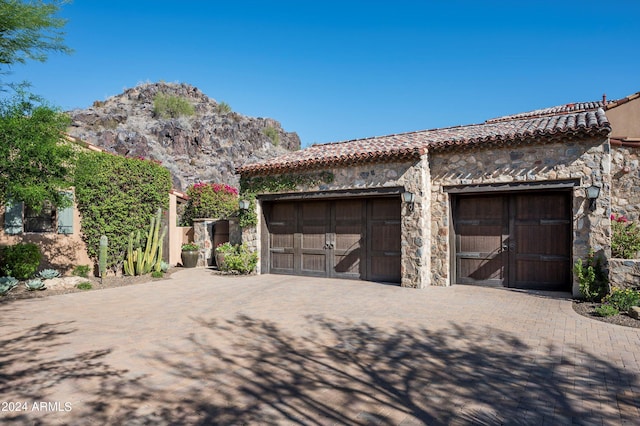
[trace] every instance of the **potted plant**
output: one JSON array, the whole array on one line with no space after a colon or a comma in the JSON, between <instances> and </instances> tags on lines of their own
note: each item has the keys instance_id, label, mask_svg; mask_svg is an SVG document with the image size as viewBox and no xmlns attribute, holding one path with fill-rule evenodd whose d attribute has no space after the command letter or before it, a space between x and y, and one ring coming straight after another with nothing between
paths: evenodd
<instances>
[{"instance_id":1,"label":"potted plant","mask_svg":"<svg viewBox=\"0 0 640 426\"><path fill-rule=\"evenodd\" d=\"M224 243L220 244L216 247L215 251L215 255L216 265L219 270L225 270L225 256L234 253L234 247L228 242Z\"/></svg>"},{"instance_id":2,"label":"potted plant","mask_svg":"<svg viewBox=\"0 0 640 426\"><path fill-rule=\"evenodd\" d=\"M196 267L198 262L199 254L199 245L195 243L188 243L182 245L181 258L183 267L190 268Z\"/></svg>"}]
</instances>

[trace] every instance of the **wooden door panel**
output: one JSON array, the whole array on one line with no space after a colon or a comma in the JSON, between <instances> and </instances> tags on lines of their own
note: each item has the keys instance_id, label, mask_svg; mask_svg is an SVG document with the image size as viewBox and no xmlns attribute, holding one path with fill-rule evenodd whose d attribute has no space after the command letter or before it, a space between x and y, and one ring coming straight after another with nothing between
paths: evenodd
<instances>
[{"instance_id":1,"label":"wooden door panel","mask_svg":"<svg viewBox=\"0 0 640 426\"><path fill-rule=\"evenodd\" d=\"M278 203L267 206L267 225L269 233L269 264L271 272L282 273L295 273L294 237L297 225L296 220L296 208L294 203L289 202L287 203Z\"/></svg>"},{"instance_id":2,"label":"wooden door panel","mask_svg":"<svg viewBox=\"0 0 640 426\"><path fill-rule=\"evenodd\" d=\"M511 253L512 267L513 271L509 285L518 288L565 290L570 289L570 272L571 214L570 197L568 192L541 192L539 193L519 194L512 196L513 216L511 224L515 250Z\"/></svg>"},{"instance_id":3,"label":"wooden door panel","mask_svg":"<svg viewBox=\"0 0 640 426\"><path fill-rule=\"evenodd\" d=\"M481 195L456 198L454 223L456 259L456 280L460 283L472 283L488 285L504 285L506 277L506 256L503 250L503 246L506 242L508 229L507 225L508 207L506 198L502 195L496 195L488 196Z\"/></svg>"},{"instance_id":4,"label":"wooden door panel","mask_svg":"<svg viewBox=\"0 0 640 426\"><path fill-rule=\"evenodd\" d=\"M367 250L368 254L367 279L374 281L395 282L401 282L401 206L399 198L388 198L384 199L371 199L368 204L367 211L367 237L368 245Z\"/></svg>"},{"instance_id":5,"label":"wooden door panel","mask_svg":"<svg viewBox=\"0 0 640 426\"><path fill-rule=\"evenodd\" d=\"M359 199L353 200L340 200L335 202L333 213L333 225L331 239L331 249L333 254L331 275L335 277L352 278L362 278L362 272L361 268L363 264L362 260L363 252L361 245L364 238L364 221L366 220L364 208L366 201Z\"/></svg>"}]
</instances>

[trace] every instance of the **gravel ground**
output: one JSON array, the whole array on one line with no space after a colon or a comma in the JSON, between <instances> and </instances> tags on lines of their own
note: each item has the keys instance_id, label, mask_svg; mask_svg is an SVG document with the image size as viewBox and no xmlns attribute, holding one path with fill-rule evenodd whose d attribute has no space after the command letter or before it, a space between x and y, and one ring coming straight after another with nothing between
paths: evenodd
<instances>
[{"instance_id":1,"label":"gravel ground","mask_svg":"<svg viewBox=\"0 0 640 426\"><path fill-rule=\"evenodd\" d=\"M152 281L164 280L170 277L171 273L178 269L172 268L164 274L163 278L152 278L150 274L142 276L134 276L106 277L102 282L100 278L92 277L82 278L82 282L90 282L93 288L89 290L82 290L75 287L69 288L52 289L50 288L40 291L31 291L27 290L23 282L20 282L18 286L5 295L0 297L0 303L7 302L15 300L49 296L54 295L104 289L139 284Z\"/></svg>"},{"instance_id":2,"label":"gravel ground","mask_svg":"<svg viewBox=\"0 0 640 426\"><path fill-rule=\"evenodd\" d=\"M602 304L598 303L595 303L583 301L573 301L573 308L575 312L586 317L603 322L629 327L640 328L640 321L630 317L627 313L622 313L618 315L607 317L600 317L595 314L595 309Z\"/></svg>"}]
</instances>

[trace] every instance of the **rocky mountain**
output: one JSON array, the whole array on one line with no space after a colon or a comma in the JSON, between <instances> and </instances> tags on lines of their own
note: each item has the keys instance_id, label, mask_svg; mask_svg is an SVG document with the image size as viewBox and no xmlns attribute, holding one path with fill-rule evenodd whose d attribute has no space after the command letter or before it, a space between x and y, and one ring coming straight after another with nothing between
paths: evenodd
<instances>
[{"instance_id":1,"label":"rocky mountain","mask_svg":"<svg viewBox=\"0 0 640 426\"><path fill-rule=\"evenodd\" d=\"M238 186L238 178L233 170L246 162L270 158L300 148L300 139L296 133L284 131L278 121L268 118L253 118L231 111L227 104L216 102L194 87L186 84L160 83L149 83L140 85L103 101L96 101L91 108L69 111L73 123L69 130L70 135L118 154L134 157L141 157L159 161L172 172L174 189L185 190L191 184L197 182L220 182ZM161 118L154 111L154 100L158 94L188 101L193 107L193 115L174 118Z\"/></svg>"}]
</instances>

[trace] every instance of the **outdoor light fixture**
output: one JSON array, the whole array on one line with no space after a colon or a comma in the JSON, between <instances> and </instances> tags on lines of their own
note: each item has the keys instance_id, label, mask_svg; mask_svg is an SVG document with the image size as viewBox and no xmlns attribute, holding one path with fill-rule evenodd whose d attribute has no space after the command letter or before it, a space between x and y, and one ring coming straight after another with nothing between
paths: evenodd
<instances>
[{"instance_id":1,"label":"outdoor light fixture","mask_svg":"<svg viewBox=\"0 0 640 426\"><path fill-rule=\"evenodd\" d=\"M595 185L591 185L590 187L586 188L586 194L587 198L589 201L589 209L590 211L594 211L596 207L595 203L597 198L598 198L600 191L600 187L599 187Z\"/></svg>"},{"instance_id":2,"label":"outdoor light fixture","mask_svg":"<svg viewBox=\"0 0 640 426\"><path fill-rule=\"evenodd\" d=\"M404 202L409 204L408 209L409 207L409 211L413 211L415 198L415 194L411 192L407 191L406 191L402 193L402 195Z\"/></svg>"},{"instance_id":3,"label":"outdoor light fixture","mask_svg":"<svg viewBox=\"0 0 640 426\"><path fill-rule=\"evenodd\" d=\"M239 203L239 208L242 210L248 210L249 208L250 202L247 200L240 200Z\"/></svg>"}]
</instances>

